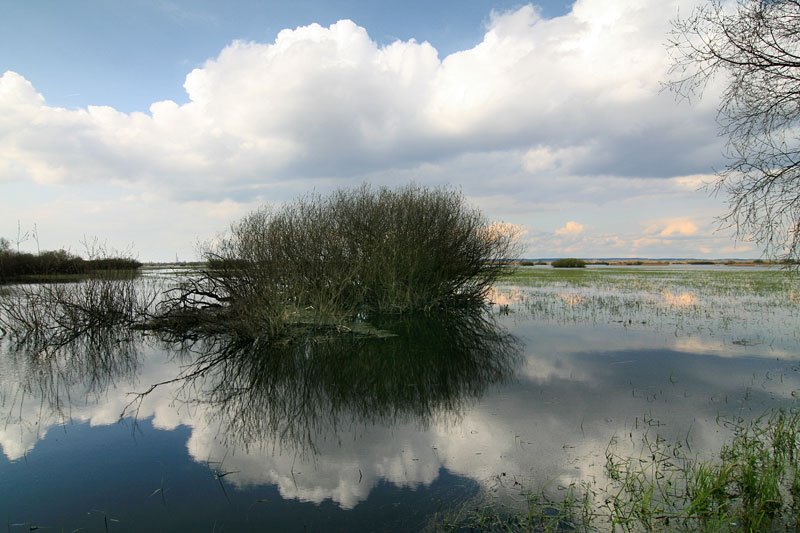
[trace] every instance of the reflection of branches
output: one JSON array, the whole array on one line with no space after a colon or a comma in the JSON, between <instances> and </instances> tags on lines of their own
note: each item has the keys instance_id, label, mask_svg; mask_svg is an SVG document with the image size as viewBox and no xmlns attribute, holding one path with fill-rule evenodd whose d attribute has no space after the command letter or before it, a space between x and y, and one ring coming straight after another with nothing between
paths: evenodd
<instances>
[{"instance_id":1,"label":"reflection of branches","mask_svg":"<svg viewBox=\"0 0 800 533\"><path fill-rule=\"evenodd\" d=\"M18 285L10 287L0 300L0 329L7 330L7 341L13 364L17 365L22 389L38 392L54 413L62 413L63 404L69 405L74 387L82 387L85 393L101 394L120 376L132 376L138 369L137 337L129 328L147 314L154 304L158 294L155 285L130 277L110 273L103 276L69 284Z\"/></svg>"},{"instance_id":2,"label":"reflection of branches","mask_svg":"<svg viewBox=\"0 0 800 533\"><path fill-rule=\"evenodd\" d=\"M510 378L518 352L515 339L497 327L479 306L419 316L400 315L364 317L345 326L338 321L304 320L299 316L279 335L238 327L229 320L214 321L218 308L204 308L195 324L190 316L154 313L160 293L144 280L98 278L75 284L19 286L0 302L0 322L8 327L13 351L26 366L31 382L28 389L38 386L57 412L75 384L84 383L88 391L104 391L118 374L133 374L138 366L135 331L145 328L173 349L176 345L192 361L171 379L156 383L134 397L121 413L138 415L142 401L157 388L170 384L180 385L179 393L188 402L210 406L228 438L248 446L267 441L313 451L316 439L348 423L394 423L413 420L424 426L442 414L460 414L466 403L482 395L489 385ZM163 301L167 307L176 305L168 294ZM187 313L197 312L190 304Z\"/></svg>"},{"instance_id":3,"label":"reflection of branches","mask_svg":"<svg viewBox=\"0 0 800 533\"><path fill-rule=\"evenodd\" d=\"M23 390L30 392L36 391L52 412L64 416L64 406L70 406L76 387L84 394L100 396L119 379L134 376L140 367L138 348L139 338L127 333L122 333L115 328L95 328L69 338L58 336L49 344L42 337L11 345L9 354L14 365Z\"/></svg>"},{"instance_id":4,"label":"reflection of branches","mask_svg":"<svg viewBox=\"0 0 800 533\"><path fill-rule=\"evenodd\" d=\"M193 387L194 401L211 406L214 416L220 420L225 438L249 446L272 442L305 450L314 450L316 440L346 424L390 424L411 420L425 426L438 415L461 413L467 403L481 396L489 385L510 379L518 359L518 346L514 338L502 330L479 310L437 316L393 317L375 320L375 324L395 335L382 337L351 335L324 336L309 334L279 343L263 340L237 340L228 336L216 335L194 340L186 349L197 357L181 376L155 385L138 396L129 406L141 401L158 386L178 382Z\"/></svg>"},{"instance_id":5,"label":"reflection of branches","mask_svg":"<svg viewBox=\"0 0 800 533\"><path fill-rule=\"evenodd\" d=\"M107 275L69 284L60 283L54 284L20 285L0 300L0 326L8 330L16 343L35 349L56 349L83 337L91 337L95 332L110 328L129 327L140 322L149 314L159 297L159 292L155 286L130 277L118 277Z\"/></svg>"}]
</instances>

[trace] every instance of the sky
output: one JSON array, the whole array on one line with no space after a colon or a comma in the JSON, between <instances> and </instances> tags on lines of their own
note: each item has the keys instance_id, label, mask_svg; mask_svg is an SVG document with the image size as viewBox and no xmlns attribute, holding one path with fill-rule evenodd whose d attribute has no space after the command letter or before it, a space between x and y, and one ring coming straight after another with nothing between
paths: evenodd
<instances>
[{"instance_id":1,"label":"sky","mask_svg":"<svg viewBox=\"0 0 800 533\"><path fill-rule=\"evenodd\" d=\"M724 80L713 80L702 99L687 101L663 89L671 62L666 46L671 19L692 9L695 0L553 0L530 3L485 0L368 2L363 0L231 1L86 0L70 2L0 0L0 234L24 250L64 248L82 254L87 242L104 242L110 251L131 251L143 261L196 260L202 245L261 204L279 205L311 192L321 193L365 183L393 187L410 183L457 188L490 219L522 226L524 257L760 257L758 246L737 239L716 220L726 212L726 198L701 189L726 162L715 115Z\"/></svg>"}]
</instances>

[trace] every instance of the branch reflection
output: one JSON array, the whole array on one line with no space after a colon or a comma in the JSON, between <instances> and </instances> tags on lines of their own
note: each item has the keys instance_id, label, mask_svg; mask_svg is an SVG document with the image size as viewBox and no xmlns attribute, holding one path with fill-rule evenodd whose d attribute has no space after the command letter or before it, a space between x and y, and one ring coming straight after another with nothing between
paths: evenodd
<instances>
[{"instance_id":1,"label":"branch reflection","mask_svg":"<svg viewBox=\"0 0 800 533\"><path fill-rule=\"evenodd\" d=\"M62 335L40 336L34 341L29 340L8 345L6 364L12 367L6 369L8 374L16 377L17 386L24 392L34 394L53 415L63 420L69 418L69 408L74 401L85 405L93 396L95 401L100 401L105 394L119 383L133 381L141 369L140 345L143 335L113 327L95 327L74 335L66 336Z\"/></svg>"},{"instance_id":2,"label":"branch reflection","mask_svg":"<svg viewBox=\"0 0 800 533\"><path fill-rule=\"evenodd\" d=\"M520 360L519 342L483 313L477 310L434 316L392 316L373 319L372 323L392 335L320 335L310 331L302 337L278 343L255 340L240 341L221 335L193 339L184 346L184 351L193 361L182 374L184 400L207 406L206 412L217 421L225 445L249 447L276 446L302 452L314 452L316 442L358 425L391 425L412 421L423 428L444 417L457 417L491 386L508 381L514 374Z\"/></svg>"}]
</instances>

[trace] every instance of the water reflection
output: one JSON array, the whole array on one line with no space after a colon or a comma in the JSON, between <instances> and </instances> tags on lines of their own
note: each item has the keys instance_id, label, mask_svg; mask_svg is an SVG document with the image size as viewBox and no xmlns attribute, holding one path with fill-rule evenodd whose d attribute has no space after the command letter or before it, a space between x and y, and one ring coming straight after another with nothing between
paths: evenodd
<instances>
[{"instance_id":1,"label":"water reflection","mask_svg":"<svg viewBox=\"0 0 800 533\"><path fill-rule=\"evenodd\" d=\"M675 293L664 289L661 294L665 303L669 306L676 307L687 307L697 305L697 298L695 294L691 292L685 292Z\"/></svg>"},{"instance_id":2,"label":"water reflection","mask_svg":"<svg viewBox=\"0 0 800 533\"><path fill-rule=\"evenodd\" d=\"M18 343L6 338L0 345L0 352L5 356L0 359L0 405L6 413L4 426L0 430L0 444L6 456L13 460L26 454L51 426L81 418L81 412L89 406L95 406L105 401L109 390L114 390L119 384L133 382L142 370L142 358L140 353L141 336L109 327L89 329L67 335L62 331L55 331L53 335L41 335Z\"/></svg>"},{"instance_id":3,"label":"water reflection","mask_svg":"<svg viewBox=\"0 0 800 533\"><path fill-rule=\"evenodd\" d=\"M316 442L358 425L394 425L412 423L423 430L434 420L459 417L464 409L481 397L489 386L509 381L518 366L520 349L515 338L502 329L482 311L419 316L392 316L373 319L371 323L389 335L308 335L278 343L261 340L245 340L219 335L191 339L182 344L183 357L191 361L179 377L183 387L183 400L196 405L204 405L219 427L225 444L250 448L268 443L301 452L316 451ZM174 383L175 377L162 383Z\"/></svg>"},{"instance_id":4,"label":"water reflection","mask_svg":"<svg viewBox=\"0 0 800 533\"><path fill-rule=\"evenodd\" d=\"M455 420L491 386L509 381L520 364L520 343L481 310L433 315L373 317L371 321L384 335L347 334L334 335L311 331L302 336L278 342L221 335L194 336L190 338L146 338L143 334L117 328L95 328L67 335L62 331L37 337L35 342L4 343L9 356L0 362L4 377L0 403L20 425L38 428L17 446L4 438L4 452L14 459L31 448L44 428L73 419L79 411L91 420L91 405L103 404L104 420L116 405L118 418L152 415L156 410L142 407L144 402L197 407L189 417L188 410L174 419L190 425L220 428L217 436L224 446L249 448L280 447L300 453L316 452L316 443L355 426L412 424L423 430L434 421ZM159 347L162 357L147 356L148 369L142 369L141 349ZM32 416L22 407L27 398L38 404L37 422L23 420Z\"/></svg>"},{"instance_id":5,"label":"water reflection","mask_svg":"<svg viewBox=\"0 0 800 533\"><path fill-rule=\"evenodd\" d=\"M57 338L11 345L9 351L10 363L16 367L15 375L24 376L26 389L39 391L53 410L63 404L61 397L78 384L88 394L102 394L119 380L127 380L136 375L141 365L139 354L140 335L119 331L115 328L94 328L68 338Z\"/></svg>"},{"instance_id":6,"label":"water reflection","mask_svg":"<svg viewBox=\"0 0 800 533\"><path fill-rule=\"evenodd\" d=\"M791 405L800 394L796 304L787 302L786 291L766 296L742 290L732 306L729 293L698 288L687 278L675 286L637 284L631 288L500 285L495 292L499 325L483 314L375 319L374 325L394 336L332 335L312 331L293 342L240 341L225 335L180 340L151 337L126 343L117 333L81 348L46 351L21 347L0 362L0 400L7 414L0 438L6 457L19 458L41 438L45 442L25 460L1 464L0 477L20 471L19 479L35 479L40 471L60 480L83 476L87 468L71 464L75 451L93 447L114 451L113 459L99 465L106 480L108 465L134 463L135 454L121 450L131 441L130 424L114 425L132 398L130 391L148 392L127 409L142 420L136 446L157 456L149 476L132 467L109 482L109 492L140 483L140 491L120 497L131 516L148 504L147 515L162 507L159 496L147 498L165 480L169 514L203 516L202 526L266 508L278 516L299 501L327 504L302 508L324 527L331 508L350 509L347 520L373 530L375 517L362 511L370 505L394 506L395 501L375 503L382 489L416 488L420 495L466 479L494 496L506 490L519 498L518 480L527 488L566 486L575 480L602 481L605 450L613 439L636 456L641 433L691 444L693 452L715 454L728 435L718 421L724 416L757 416L773 406ZM100 489L65 495L43 484L28 488L31 501L66 500L66 506L83 514L104 504ZM43 434L56 423L66 426L58 435L61 452L48 462L42 458L54 438ZM686 307L666 306L662 292L696 295L696 304ZM153 428L175 430L176 447L158 449ZM80 429L68 429L65 418L85 423L90 438L74 438ZM205 471L200 482L181 473L191 468ZM408 492L395 503L413 507ZM13 501L0 509L18 517ZM61 405L60 415L48 415L51 405ZM25 402L19 402L21 379L25 389ZM585 299L577 304L568 296L575 294ZM219 486L226 484L231 504ZM88 426L107 425L104 433Z\"/></svg>"}]
</instances>

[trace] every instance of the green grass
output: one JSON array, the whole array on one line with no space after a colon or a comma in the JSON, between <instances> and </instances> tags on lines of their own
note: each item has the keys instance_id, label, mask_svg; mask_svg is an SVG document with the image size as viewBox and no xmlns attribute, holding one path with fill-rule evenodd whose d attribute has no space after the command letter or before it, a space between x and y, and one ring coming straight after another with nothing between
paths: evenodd
<instances>
[{"instance_id":1,"label":"green grass","mask_svg":"<svg viewBox=\"0 0 800 533\"><path fill-rule=\"evenodd\" d=\"M522 509L513 509L496 504L484 502L436 517L430 529L449 531L679 531L694 532L745 531L797 531L800 525L800 412L779 410L747 424L735 423L732 440L723 446L716 460L702 460L692 457L684 443L668 443L657 436L644 435L640 455L632 456L617 453L615 440L611 442L605 453L605 481L584 482L565 487L557 498L547 489L526 492L526 502Z\"/></svg>"},{"instance_id":2,"label":"green grass","mask_svg":"<svg viewBox=\"0 0 800 533\"><path fill-rule=\"evenodd\" d=\"M534 268L522 268L506 271L501 279L506 280L523 281L528 280L534 282L538 280L549 281L558 280L601 279L611 282L626 283L630 278L644 280L672 280L680 278L690 278L703 285L710 283L723 281L727 282L732 281L738 282L755 280L759 283L764 283L768 287L780 287L797 280L800 276L797 272L774 268L753 270L728 268L720 269L683 269L679 267L668 265L659 265L646 268L622 266L618 267L599 266L578 271Z\"/></svg>"}]
</instances>

